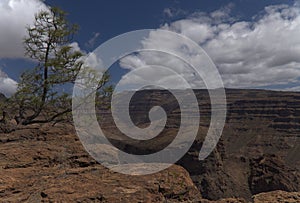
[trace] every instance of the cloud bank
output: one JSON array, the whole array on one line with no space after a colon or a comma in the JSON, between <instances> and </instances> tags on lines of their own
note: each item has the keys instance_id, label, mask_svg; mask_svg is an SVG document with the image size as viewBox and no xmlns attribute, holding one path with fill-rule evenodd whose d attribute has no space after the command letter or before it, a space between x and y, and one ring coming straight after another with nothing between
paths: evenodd
<instances>
[{"instance_id":1,"label":"cloud bank","mask_svg":"<svg viewBox=\"0 0 300 203\"><path fill-rule=\"evenodd\" d=\"M32 25L34 21L34 15L39 11L47 9L46 5L42 1L38 0L1 0L0 3L0 58L20 58L24 57L24 51L22 42L26 34L26 26Z\"/></svg>"},{"instance_id":2,"label":"cloud bank","mask_svg":"<svg viewBox=\"0 0 300 203\"><path fill-rule=\"evenodd\" d=\"M0 3L0 58L24 58L23 38L25 37L26 33L26 26L32 25L34 21L34 15L38 12L42 10L46 10L47 6L43 2L39 0L1 0ZM7 74L0 70L0 92L8 96L12 95L16 90L17 86L17 82L10 78L9 78Z\"/></svg>"},{"instance_id":3,"label":"cloud bank","mask_svg":"<svg viewBox=\"0 0 300 203\"><path fill-rule=\"evenodd\" d=\"M215 63L222 77L225 87L234 88L252 88L276 85L292 85L298 83L300 78L300 9L296 4L292 6L286 5L275 5L267 7L250 21L240 21L231 16L231 10L234 6L231 4L211 13L195 13L187 18L163 25L161 28L182 34L192 39L205 50ZM121 60L120 66L129 69L137 68L142 64L144 65L151 64L151 60L170 60L163 56L157 56L142 53L127 57ZM174 47L174 51L183 51L178 49L184 45L179 41L168 39L159 38L158 34L153 33L143 42L144 48L158 48L162 46ZM182 76L188 76L194 74L182 66ZM193 55L186 55L187 60L193 60ZM128 83L131 81L128 79L123 83ZM175 65L177 70L179 64Z\"/></svg>"}]
</instances>

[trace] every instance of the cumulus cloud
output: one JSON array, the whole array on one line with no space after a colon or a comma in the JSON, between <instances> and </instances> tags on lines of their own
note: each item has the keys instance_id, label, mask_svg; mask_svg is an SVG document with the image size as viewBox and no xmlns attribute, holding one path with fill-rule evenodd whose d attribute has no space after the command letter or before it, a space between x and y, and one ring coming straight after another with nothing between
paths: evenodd
<instances>
[{"instance_id":1,"label":"cumulus cloud","mask_svg":"<svg viewBox=\"0 0 300 203\"><path fill-rule=\"evenodd\" d=\"M24 57L24 51L22 42L24 37L26 34L26 26L31 25L34 21L34 14L42 10L46 10L47 8L43 2L39 0L1 0L0 3L0 58L20 58Z\"/></svg>"},{"instance_id":2,"label":"cumulus cloud","mask_svg":"<svg viewBox=\"0 0 300 203\"><path fill-rule=\"evenodd\" d=\"M77 42L73 42L68 45L72 48L72 52L78 52L76 51L83 52L80 47L78 43Z\"/></svg>"},{"instance_id":3,"label":"cumulus cloud","mask_svg":"<svg viewBox=\"0 0 300 203\"><path fill-rule=\"evenodd\" d=\"M47 6L43 2L39 0L1 0L0 3L0 58L24 58L23 38L25 37L26 33L26 26L32 25L34 21L34 14L42 10L46 10ZM5 94L6 96L10 96L16 91L17 87L17 82L7 76L7 74L0 70L0 92Z\"/></svg>"},{"instance_id":4,"label":"cumulus cloud","mask_svg":"<svg viewBox=\"0 0 300 203\"><path fill-rule=\"evenodd\" d=\"M33 25L35 19L35 15L41 11L49 10L49 7L45 4L43 0L1 0L0 3L0 58L12 58L10 59L19 58L25 58L24 51L23 40L26 36L27 32L27 27ZM16 81L11 79L2 71L0 71L0 92L10 95L16 91ZM81 51L81 50L77 42L70 43L73 51Z\"/></svg>"},{"instance_id":5,"label":"cumulus cloud","mask_svg":"<svg viewBox=\"0 0 300 203\"><path fill-rule=\"evenodd\" d=\"M300 78L300 41L299 37L300 29L300 12L299 8L285 5L271 6L265 8L265 14L259 18L254 22L237 22L223 26L222 28L216 27L217 31L212 39L203 44L203 48L207 51L217 65L226 85L230 87L249 87L273 85L284 84L295 82Z\"/></svg>"},{"instance_id":6,"label":"cumulus cloud","mask_svg":"<svg viewBox=\"0 0 300 203\"><path fill-rule=\"evenodd\" d=\"M120 64L121 67L134 71L141 68L148 67L144 69L145 73L137 72L139 74L131 74L130 77L124 76L120 82L122 85L127 86L131 83L138 83L143 81L144 84L158 84L162 87L172 89L200 88L205 88L205 85L201 79L196 73L196 70L189 64L196 64L202 67L207 67L206 60L200 60L205 58L204 54L199 53L195 50L194 43L189 40L182 38L180 38L172 33L157 30L149 33L149 37L142 41L142 45L145 50L152 50L150 51L142 51L134 55L130 55L121 59ZM190 87L183 83L178 82L178 76L189 82ZM173 73L166 71L172 75L167 77L165 68L169 68ZM202 71L202 74L208 76L215 71L211 69L208 75ZM157 49L161 51L152 51ZM215 85L219 85L216 81ZM171 42L177 42L175 43L169 43ZM181 59L187 59L185 61Z\"/></svg>"},{"instance_id":7,"label":"cumulus cloud","mask_svg":"<svg viewBox=\"0 0 300 203\"><path fill-rule=\"evenodd\" d=\"M287 85L293 83L298 82L300 77L300 9L296 4L292 6L286 5L273 5L267 7L250 21L240 21L231 16L230 12L234 6L232 4L210 13L195 13L185 19L179 20L163 26L161 28L182 34L190 38L203 47L203 48L214 61L223 79L225 86L231 88L260 87L276 85ZM178 40L159 38L153 33L143 44L145 48L159 48L163 46L173 47L174 51L179 51L183 44ZM140 53L140 54L123 59L120 64L123 68L134 67L133 63L137 67L141 64L151 64L151 60L166 60L166 56L156 56ZM187 71L187 68L182 65L182 76L193 75L192 71ZM193 55L186 55L187 60L193 60ZM173 66L179 70L179 64Z\"/></svg>"},{"instance_id":8,"label":"cumulus cloud","mask_svg":"<svg viewBox=\"0 0 300 203\"><path fill-rule=\"evenodd\" d=\"M17 82L9 78L6 73L4 73L0 68L0 93L6 94L4 95L8 97L10 96L16 92L17 86Z\"/></svg>"}]
</instances>

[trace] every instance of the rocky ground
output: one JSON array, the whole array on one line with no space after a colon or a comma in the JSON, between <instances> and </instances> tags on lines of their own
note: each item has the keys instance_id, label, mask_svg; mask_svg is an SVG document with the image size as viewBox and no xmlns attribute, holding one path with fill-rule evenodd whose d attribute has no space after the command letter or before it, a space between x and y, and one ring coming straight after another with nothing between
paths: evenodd
<instances>
[{"instance_id":1,"label":"rocky ground","mask_svg":"<svg viewBox=\"0 0 300 203\"><path fill-rule=\"evenodd\" d=\"M199 192L193 183L187 171L181 167L175 165L169 169L153 175L147 176L127 176L112 172L102 166L92 159L83 148L75 134L72 130L66 131L65 126L57 127L44 127L41 129L26 129L6 134L0 134L0 201L3 202L163 202L167 200L173 202L200 200L201 196Z\"/></svg>"},{"instance_id":2,"label":"rocky ground","mask_svg":"<svg viewBox=\"0 0 300 203\"><path fill-rule=\"evenodd\" d=\"M227 90L228 104L228 115L222 137L217 147L205 161L198 161L198 154L208 127L210 115L209 103L206 92L201 91L197 92L202 117L198 136L188 153L172 167L159 173L147 176L127 176L112 172L100 165L85 151L71 125L67 124L60 124L54 127L47 125L29 126L25 129L0 133L0 202L219 202L275 202L300 202L300 156L299 134L300 130L300 93L287 93L253 90ZM169 95L164 92L149 93L149 91L138 95L142 102L133 102L132 113L137 116L132 120L138 125L146 125L148 121L145 113L156 101L163 100L166 104L168 114L170 121L165 129L155 142L139 143L118 139L122 136L111 122L111 118L107 117L99 122L111 136L111 140L114 144L127 151L143 153L160 149L173 138L179 123L177 124L178 106ZM144 104L148 97L155 98L150 102Z\"/></svg>"},{"instance_id":3,"label":"rocky ground","mask_svg":"<svg viewBox=\"0 0 300 203\"><path fill-rule=\"evenodd\" d=\"M50 126L44 126L40 129L28 129L20 130L7 134L0 134L0 201L3 202L204 202L214 202L218 203L233 202L249 202L242 198L233 198L221 199L217 201L210 201L201 197L201 193L197 188L191 179L189 173L181 166L175 165L168 169L156 174L144 176L127 176L112 172L102 166L95 161L86 153L71 127L67 131L65 126L52 127ZM254 202L300 202L300 193L292 193L277 191L270 193L265 193L253 196Z\"/></svg>"}]
</instances>

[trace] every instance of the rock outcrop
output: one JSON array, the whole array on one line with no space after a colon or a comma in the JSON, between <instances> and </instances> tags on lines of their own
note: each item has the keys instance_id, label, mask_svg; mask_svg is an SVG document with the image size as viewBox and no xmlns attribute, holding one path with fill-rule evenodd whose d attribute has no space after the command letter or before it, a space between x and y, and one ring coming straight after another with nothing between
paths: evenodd
<instances>
[{"instance_id":1,"label":"rock outcrop","mask_svg":"<svg viewBox=\"0 0 300 203\"><path fill-rule=\"evenodd\" d=\"M85 152L72 126L62 124L55 127L33 125L28 128L8 133L0 133L0 202L75 202L214 202L221 203L226 202L300 202L299 194L300 188L300 146L299 142L300 124L300 93L267 91L259 90L227 90L227 118L221 139L211 155L203 161L198 161L198 155L207 132L210 120L210 102L207 91L201 90L195 90L199 103L201 119L198 135L189 152L172 167L159 173L148 176L127 176L115 173L110 171L99 164ZM165 108L168 118L167 124L164 130L155 138L147 141L137 141L129 139L116 128L108 108L102 108L97 112L102 114L98 121L111 143L125 151L136 154L148 154L162 149L170 143L177 134L180 123L180 110L175 98L168 91L146 90L136 93L131 102L130 110L133 122L140 127L146 127L149 123L148 113L152 106L159 105Z\"/></svg>"},{"instance_id":2,"label":"rock outcrop","mask_svg":"<svg viewBox=\"0 0 300 203\"><path fill-rule=\"evenodd\" d=\"M147 176L131 176L119 174L111 171L105 168L90 157L84 149L76 136L74 131L71 126L64 125L59 127L44 126L42 129L25 129L5 134L0 134L0 202L111 202L162 202L169 201L173 202L192 201L196 201L201 199L200 193L190 178L189 174L184 168L175 165L170 168L159 173Z\"/></svg>"},{"instance_id":3,"label":"rock outcrop","mask_svg":"<svg viewBox=\"0 0 300 203\"><path fill-rule=\"evenodd\" d=\"M300 93L257 90L247 90L227 89L227 118L224 130L217 147L205 161L198 161L198 155L207 132L210 120L210 102L208 92L204 90L193 90L198 99L201 119L198 136L188 153L177 163L185 168L188 172L204 198L212 200L217 200L222 198L241 197L250 202L254 194L276 190L299 191L300 151L299 139L300 127ZM153 106L160 105L165 109L168 119L165 129L155 139L145 142L128 140L114 125L110 114L107 110L105 119L99 120L108 131L114 135L113 143L120 148L129 152L144 154L161 150L171 142L176 135L180 124L180 109L175 97L165 90L145 90L136 93L131 101L130 112L134 123L142 127L149 125L148 113ZM177 93L184 95L184 90ZM122 139L123 143L118 142Z\"/></svg>"},{"instance_id":4,"label":"rock outcrop","mask_svg":"<svg viewBox=\"0 0 300 203\"><path fill-rule=\"evenodd\" d=\"M296 203L300 202L300 192L294 192L276 191L272 191L272 192L257 194L259 195L254 195L253 199L254 201L254 203L265 203L269 202L276 203Z\"/></svg>"}]
</instances>

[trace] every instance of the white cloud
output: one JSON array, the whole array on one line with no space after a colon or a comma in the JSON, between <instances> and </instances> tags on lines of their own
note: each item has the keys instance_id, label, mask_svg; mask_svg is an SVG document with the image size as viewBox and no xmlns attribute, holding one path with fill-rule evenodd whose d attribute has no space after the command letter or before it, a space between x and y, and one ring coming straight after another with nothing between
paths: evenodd
<instances>
[{"instance_id":1,"label":"white cloud","mask_svg":"<svg viewBox=\"0 0 300 203\"><path fill-rule=\"evenodd\" d=\"M300 9L296 6L280 5L270 6L266 7L264 12L254 17L252 21L238 21L229 14L234 5L229 5L211 13L195 13L188 18L181 20L162 26L163 29L174 31L187 36L203 47L216 64L223 79L225 86L237 88L279 85L287 85L299 81L300 75ZM129 63L132 68L134 63L137 68L140 64L148 65L154 60L168 61L169 66L179 71L179 64L172 64L172 60L164 56L157 56L142 53L122 59L120 65L128 69ZM179 49L184 45L180 41L153 34L143 42L144 48L153 48L168 47L176 51L183 51ZM182 70L181 74L185 76L193 75L183 66L181 66ZM193 56L186 54L187 60L193 60Z\"/></svg>"},{"instance_id":2,"label":"white cloud","mask_svg":"<svg viewBox=\"0 0 300 203\"><path fill-rule=\"evenodd\" d=\"M213 28L209 25L204 23L198 23L200 22L193 20L195 19L184 19L186 20L182 20L174 22L171 26L168 26L168 25L163 28L168 29L172 29L170 30L178 32L192 39L196 42L198 43L202 43L211 38L214 37L215 28Z\"/></svg>"},{"instance_id":3,"label":"white cloud","mask_svg":"<svg viewBox=\"0 0 300 203\"><path fill-rule=\"evenodd\" d=\"M47 9L46 5L42 1L38 0L1 0L0 3L0 58L20 58L24 57L24 51L22 42L24 37L26 34L26 26L31 25L34 21L34 17L35 13L39 12L39 11Z\"/></svg>"},{"instance_id":4,"label":"white cloud","mask_svg":"<svg viewBox=\"0 0 300 203\"><path fill-rule=\"evenodd\" d=\"M221 29L217 32L214 38L203 44L203 48L207 51L217 65L223 77L226 86L233 87L248 87L263 86L281 84L287 84L291 82L295 82L300 76L300 40L299 36L300 30L300 12L299 8L282 5L278 6L270 6L265 8L266 13L254 22L236 22Z\"/></svg>"},{"instance_id":5,"label":"white cloud","mask_svg":"<svg viewBox=\"0 0 300 203\"><path fill-rule=\"evenodd\" d=\"M130 55L126 57L120 61L120 66L126 69L134 69L140 67L142 67L146 65L144 61L144 60L140 59L142 58L134 55Z\"/></svg>"},{"instance_id":6,"label":"white cloud","mask_svg":"<svg viewBox=\"0 0 300 203\"><path fill-rule=\"evenodd\" d=\"M33 25L35 18L35 14L43 10L49 10L49 7L45 5L44 0L0 0L0 58L25 58L24 53L23 39L26 37L27 31L26 27ZM0 92L5 93L8 97L15 92L17 86L17 82L8 77L4 72L0 70ZM77 42L70 43L73 51L81 51L81 50Z\"/></svg>"},{"instance_id":7,"label":"white cloud","mask_svg":"<svg viewBox=\"0 0 300 203\"><path fill-rule=\"evenodd\" d=\"M174 14L173 13L171 9L172 8L166 8L163 10L163 14L164 14L168 17L173 17Z\"/></svg>"},{"instance_id":8,"label":"white cloud","mask_svg":"<svg viewBox=\"0 0 300 203\"><path fill-rule=\"evenodd\" d=\"M229 21L235 20L234 19L234 18L230 16L230 14L235 5L232 3L230 3L225 6L217 10L212 12L209 14L210 18L211 19L215 22L221 23L219 22L224 22L224 20Z\"/></svg>"},{"instance_id":9,"label":"white cloud","mask_svg":"<svg viewBox=\"0 0 300 203\"><path fill-rule=\"evenodd\" d=\"M80 52L83 52L80 47L78 43L77 42L73 42L68 45L72 48L72 52L78 52L76 51Z\"/></svg>"},{"instance_id":10,"label":"white cloud","mask_svg":"<svg viewBox=\"0 0 300 203\"><path fill-rule=\"evenodd\" d=\"M163 15L168 18L172 18L185 15L187 14L187 11L184 10L179 8L165 8L163 11Z\"/></svg>"},{"instance_id":11,"label":"white cloud","mask_svg":"<svg viewBox=\"0 0 300 203\"><path fill-rule=\"evenodd\" d=\"M17 86L17 82L11 79L0 69L0 93L6 94L4 95L8 97L10 96L16 92Z\"/></svg>"},{"instance_id":12,"label":"white cloud","mask_svg":"<svg viewBox=\"0 0 300 203\"><path fill-rule=\"evenodd\" d=\"M120 82L124 86L129 86L130 83L139 84L159 84L165 88L174 89L184 89L188 87L184 84L178 82L178 75L186 79L184 80L189 81L192 88L203 87L206 87L200 77L195 74L195 70L187 63L180 58L188 59L187 62L191 63L199 59L199 55L195 55L195 50L192 50L191 45L188 41L186 42L180 41L176 35L165 33L167 32L153 31L149 33L149 37L142 41L143 48L147 50L154 50L158 48L163 51L142 51L135 55L130 55L121 59L120 64L121 67L131 70L135 70L147 66L150 68L143 71L147 71L143 74L136 72L140 74L131 74L130 77L124 76ZM173 72L177 73L177 75L171 75L166 78L166 73L162 68L171 68ZM169 43L171 42L177 42L175 43Z\"/></svg>"},{"instance_id":13,"label":"white cloud","mask_svg":"<svg viewBox=\"0 0 300 203\"><path fill-rule=\"evenodd\" d=\"M99 38L100 34L99 32L95 32L97 33L93 33L93 35L91 39L90 38L86 44L85 42L85 46L88 48L93 48L95 44L97 39Z\"/></svg>"}]
</instances>

